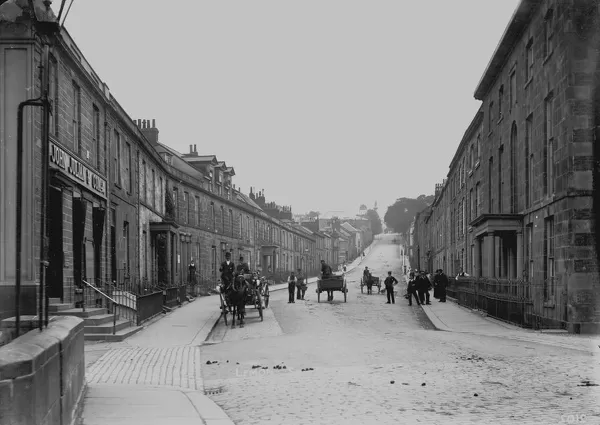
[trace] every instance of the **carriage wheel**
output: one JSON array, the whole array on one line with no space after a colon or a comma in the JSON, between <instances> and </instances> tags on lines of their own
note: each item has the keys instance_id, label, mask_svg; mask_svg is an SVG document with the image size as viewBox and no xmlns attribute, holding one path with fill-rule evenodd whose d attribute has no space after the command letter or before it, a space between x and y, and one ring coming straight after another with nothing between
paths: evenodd
<instances>
[{"instance_id":1,"label":"carriage wheel","mask_svg":"<svg viewBox=\"0 0 600 425\"><path fill-rule=\"evenodd\" d=\"M263 314L262 299L260 293L257 294L257 299L259 314L262 323L263 319Z\"/></svg>"},{"instance_id":2,"label":"carriage wheel","mask_svg":"<svg viewBox=\"0 0 600 425\"><path fill-rule=\"evenodd\" d=\"M227 307L224 301L223 296L224 295L220 294L221 306L221 316L223 317L225 325L226 326L228 325L227 316Z\"/></svg>"}]
</instances>

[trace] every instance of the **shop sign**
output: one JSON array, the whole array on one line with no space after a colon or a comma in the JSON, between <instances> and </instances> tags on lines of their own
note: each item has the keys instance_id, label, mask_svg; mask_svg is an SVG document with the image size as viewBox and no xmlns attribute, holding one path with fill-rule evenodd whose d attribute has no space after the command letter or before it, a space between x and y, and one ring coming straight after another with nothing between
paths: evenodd
<instances>
[{"instance_id":1,"label":"shop sign","mask_svg":"<svg viewBox=\"0 0 600 425\"><path fill-rule=\"evenodd\" d=\"M49 162L51 167L60 169L67 175L77 182L101 197L106 198L106 193L107 187L106 180L101 177L69 153L54 143L50 141L49 152Z\"/></svg>"}]
</instances>

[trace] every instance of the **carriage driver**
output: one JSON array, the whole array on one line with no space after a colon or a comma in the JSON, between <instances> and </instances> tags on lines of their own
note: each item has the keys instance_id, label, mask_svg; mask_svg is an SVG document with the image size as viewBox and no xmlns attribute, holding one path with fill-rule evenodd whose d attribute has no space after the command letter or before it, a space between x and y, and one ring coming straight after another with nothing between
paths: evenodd
<instances>
[{"instance_id":1,"label":"carriage driver","mask_svg":"<svg viewBox=\"0 0 600 425\"><path fill-rule=\"evenodd\" d=\"M233 280L235 268L234 264L231 260L231 253L226 251L225 255L226 261L222 262L219 270L221 273L221 281L222 289L225 289Z\"/></svg>"}]
</instances>

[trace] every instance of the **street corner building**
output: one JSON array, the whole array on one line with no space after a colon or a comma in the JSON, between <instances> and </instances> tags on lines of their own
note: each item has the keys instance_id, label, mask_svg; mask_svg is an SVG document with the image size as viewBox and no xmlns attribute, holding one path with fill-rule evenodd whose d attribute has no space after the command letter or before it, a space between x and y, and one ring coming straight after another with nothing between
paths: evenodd
<instances>
[{"instance_id":1,"label":"street corner building","mask_svg":"<svg viewBox=\"0 0 600 425\"><path fill-rule=\"evenodd\" d=\"M461 303L484 310L490 315L528 327L566 329L571 332L594 333L600 331L600 283L595 221L598 216L600 147L598 143L600 123L600 13L597 1L524 1L519 3L475 91L475 98L483 102L460 142L443 183L436 185L434 203L416 216L411 229L411 259L413 267L430 271L441 268L452 277L463 271L469 275L455 280L449 290Z\"/></svg>"},{"instance_id":2,"label":"street corner building","mask_svg":"<svg viewBox=\"0 0 600 425\"><path fill-rule=\"evenodd\" d=\"M308 276L319 273L321 259L327 259L333 268L356 257L372 240L372 233L360 223L351 226L302 224L294 221L291 208L267 201L264 190L244 194L233 182L235 170L211 154L198 154L198 145L192 142L189 152L181 154L160 141L155 119L131 119L93 69L64 27L47 34L39 20L49 13L42 1L34 0L38 21L33 20L24 1L0 2L0 178L0 319L69 309L71 315L79 308L111 309L116 304L120 318L136 326L191 296L210 293L219 284L219 265L229 251L235 263L242 255L250 268L275 281L285 281L289 272L301 267ZM20 290L16 286L18 229L21 235ZM17 203L17 183L20 175L22 202ZM49 102L25 102L46 95ZM17 205L20 205L21 225L17 219ZM22 161L19 161L19 146L22 141Z\"/></svg>"}]
</instances>

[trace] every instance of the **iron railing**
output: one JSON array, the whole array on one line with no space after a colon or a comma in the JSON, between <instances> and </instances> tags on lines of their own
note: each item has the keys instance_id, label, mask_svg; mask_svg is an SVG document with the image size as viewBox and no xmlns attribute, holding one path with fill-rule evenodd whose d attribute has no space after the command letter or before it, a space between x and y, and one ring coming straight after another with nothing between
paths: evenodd
<instances>
[{"instance_id":1,"label":"iron railing","mask_svg":"<svg viewBox=\"0 0 600 425\"><path fill-rule=\"evenodd\" d=\"M533 283L527 280L478 277L460 277L457 279L451 278L447 291L448 296L455 298L459 304L474 309L485 311L489 316L524 327L538 329L567 328L566 307L567 303L566 292L556 293L554 285L554 281L549 279L541 283Z\"/></svg>"},{"instance_id":2,"label":"iron railing","mask_svg":"<svg viewBox=\"0 0 600 425\"><path fill-rule=\"evenodd\" d=\"M113 327L112 332L114 336L116 332L117 310L117 302L107 294L103 292L96 286L91 283L87 282L86 280L82 280L81 293L82 297L81 307L83 312L87 311L86 310L86 294L92 294L92 298L97 307L99 305L101 306L104 300L108 304L110 303L112 306L113 322ZM110 312L110 306L109 309Z\"/></svg>"}]
</instances>

